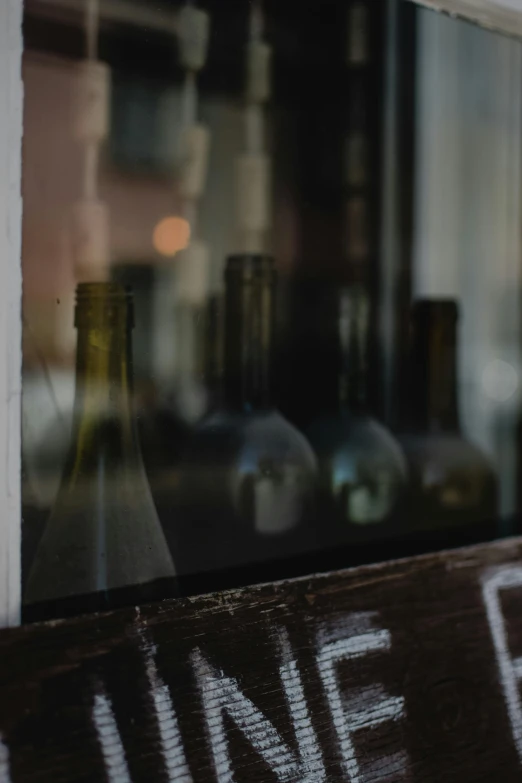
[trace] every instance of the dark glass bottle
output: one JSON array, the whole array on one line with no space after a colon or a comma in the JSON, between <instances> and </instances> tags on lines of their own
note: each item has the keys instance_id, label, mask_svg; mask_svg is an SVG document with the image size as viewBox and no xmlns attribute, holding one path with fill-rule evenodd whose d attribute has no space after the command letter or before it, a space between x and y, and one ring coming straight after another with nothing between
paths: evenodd
<instances>
[{"instance_id":1,"label":"dark glass bottle","mask_svg":"<svg viewBox=\"0 0 522 783\"><path fill-rule=\"evenodd\" d=\"M460 430L457 388L457 336L458 306L455 300L425 300L415 301L412 312L412 328L410 352L410 386L408 398L408 432L400 438L410 467L410 491L406 518L409 532L421 531L428 539L430 533L438 539L440 544L456 545L495 536L497 505L497 483L495 474L485 455L463 437Z\"/></svg>"},{"instance_id":2,"label":"dark glass bottle","mask_svg":"<svg viewBox=\"0 0 522 783\"><path fill-rule=\"evenodd\" d=\"M322 504L326 518L330 520L333 544L387 537L393 532L395 524L394 513L404 493L407 477L406 463L401 448L389 432L371 415L368 398L369 342L370 303L366 289L360 285L341 288L334 300L335 330L330 336L337 366L332 387L323 404L327 411L307 429L308 437L318 456Z\"/></svg>"},{"instance_id":3,"label":"dark glass bottle","mask_svg":"<svg viewBox=\"0 0 522 783\"><path fill-rule=\"evenodd\" d=\"M226 265L225 328L225 368L222 406L197 426L183 464L179 497L183 522L173 527L167 534L177 555L180 572L187 574L238 567L295 554L309 546L307 520L312 516L316 477L316 461L308 442L274 407L271 378L274 331L274 303L276 274L273 259L260 255L231 256Z\"/></svg>"},{"instance_id":4,"label":"dark glass bottle","mask_svg":"<svg viewBox=\"0 0 522 783\"><path fill-rule=\"evenodd\" d=\"M118 284L90 283L78 285L75 323L78 331L75 410L71 444L57 498L41 540L29 575L24 601L26 619L63 616L67 614L113 607L122 603L141 602L171 594L174 588L174 566L156 512L143 466L132 408L131 331L133 323L131 295Z\"/></svg>"}]
</instances>

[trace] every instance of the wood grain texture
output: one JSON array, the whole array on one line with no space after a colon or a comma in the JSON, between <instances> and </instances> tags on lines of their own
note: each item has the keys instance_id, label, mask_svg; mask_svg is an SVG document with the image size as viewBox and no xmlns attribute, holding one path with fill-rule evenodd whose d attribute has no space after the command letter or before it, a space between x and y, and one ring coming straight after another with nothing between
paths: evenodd
<instances>
[{"instance_id":1,"label":"wood grain texture","mask_svg":"<svg viewBox=\"0 0 522 783\"><path fill-rule=\"evenodd\" d=\"M519 682L522 674L522 540L518 540L224 593L2 631L0 637L0 781L13 783L105 781L112 783L146 781L190 783L247 783L281 781L292 783L403 781L520 781L522 725Z\"/></svg>"}]
</instances>

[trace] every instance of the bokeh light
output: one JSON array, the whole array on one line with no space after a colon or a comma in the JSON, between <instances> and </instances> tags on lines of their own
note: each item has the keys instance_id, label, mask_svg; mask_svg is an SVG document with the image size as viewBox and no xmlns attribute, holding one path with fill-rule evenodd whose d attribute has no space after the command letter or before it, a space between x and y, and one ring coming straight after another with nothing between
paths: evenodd
<instances>
[{"instance_id":1,"label":"bokeh light","mask_svg":"<svg viewBox=\"0 0 522 783\"><path fill-rule=\"evenodd\" d=\"M153 233L153 245L155 250L161 255L171 257L188 246L190 239L191 231L189 222L184 218L176 216L169 216L160 220L155 227Z\"/></svg>"}]
</instances>

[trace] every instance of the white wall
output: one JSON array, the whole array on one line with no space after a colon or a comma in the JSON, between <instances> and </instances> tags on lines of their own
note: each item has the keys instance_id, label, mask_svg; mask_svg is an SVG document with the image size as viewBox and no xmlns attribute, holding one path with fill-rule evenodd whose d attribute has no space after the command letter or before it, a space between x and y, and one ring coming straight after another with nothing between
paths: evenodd
<instances>
[{"instance_id":1,"label":"white wall","mask_svg":"<svg viewBox=\"0 0 522 783\"><path fill-rule=\"evenodd\" d=\"M21 32L22 0L1 0L0 5L0 625L14 625L20 621L20 423L21 357L21 219L22 215L21 186L22 89L21 72L22 36Z\"/></svg>"}]
</instances>

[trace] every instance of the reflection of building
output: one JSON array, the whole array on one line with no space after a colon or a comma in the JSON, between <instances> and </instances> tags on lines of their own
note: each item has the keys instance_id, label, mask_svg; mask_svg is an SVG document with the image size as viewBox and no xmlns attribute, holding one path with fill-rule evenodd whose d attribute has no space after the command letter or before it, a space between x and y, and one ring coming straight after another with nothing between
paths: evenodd
<instances>
[{"instance_id":1,"label":"reflection of building","mask_svg":"<svg viewBox=\"0 0 522 783\"><path fill-rule=\"evenodd\" d=\"M73 123L78 74L77 61L29 50L24 58L25 112L23 191L24 358L26 393L24 397L24 439L29 473L33 448L59 413L67 432L73 395L72 369L75 346L73 319L74 280L73 263L72 210L82 191L83 150L74 136ZM158 229L166 217L175 217L182 208L174 174L177 137L182 113L182 86L168 73L138 74L124 62L119 70L116 63L112 68L111 136L101 154L98 197L108 204L110 215L110 262L122 268L117 278L148 282L139 296L135 345L136 369L147 368L153 382L164 384L172 381L176 368L174 296L170 254L158 245ZM222 285L222 264L234 241L234 160L243 146L244 124L241 85L201 92L200 117L211 128L212 144L206 191L198 211L199 234L207 239L211 257L210 290L215 293ZM294 203L275 182L277 223L287 228L276 233L279 268L289 265L296 255L296 233L293 224ZM238 77L244 71L244 55L237 35ZM125 272L133 267L151 266L153 274ZM31 25L31 3L28 7L29 37L38 42Z\"/></svg>"},{"instance_id":2,"label":"reflection of building","mask_svg":"<svg viewBox=\"0 0 522 783\"><path fill-rule=\"evenodd\" d=\"M23 238L25 399L24 410L24 442L30 453L59 411L67 426L73 395L72 369L75 345L73 321L74 277L70 226L72 206L80 194L82 166L81 151L71 131L76 74L72 61L27 53L24 61L25 115L23 188L24 206ZM156 291L152 313L139 316L136 345L138 365L146 365L162 380L173 376L173 302L169 271L164 267L167 257L153 251L153 233L161 219L175 212L176 199L166 139L174 133L180 98L179 91L154 83L149 90L119 88L116 74L114 93L116 127L108 149L104 151L100 174L100 195L110 206L111 261L117 263L155 266ZM232 231L233 157L240 143L242 131L240 108L216 101L202 106L208 120L212 124L216 154L210 162L209 195L213 205L211 210L203 203L200 218L217 264L212 283L216 287ZM140 129L140 118L155 111L155 121ZM145 319L150 344L142 345L143 329L138 328ZM130 275L134 281L151 277L137 270ZM139 152L145 148L151 150L148 167ZM43 362L48 366L48 377L43 372ZM155 127L152 138L146 131Z\"/></svg>"},{"instance_id":3,"label":"reflection of building","mask_svg":"<svg viewBox=\"0 0 522 783\"><path fill-rule=\"evenodd\" d=\"M65 329L68 320L61 316L57 299L63 296L69 297L74 284L70 237L71 207L80 192L81 164L81 151L71 133L71 122L76 71L70 62L33 56L28 54L24 62L25 115L23 187L24 208L23 241L24 307L29 323L39 324L39 318L56 323L60 318L60 330ZM156 176L131 176L121 172L106 160L101 172L100 190L111 209L111 253L113 261L149 258L153 255L151 238L158 219L172 211L171 184ZM60 350L50 340L39 346L48 358L59 358ZM72 335L72 309L68 323Z\"/></svg>"}]
</instances>

